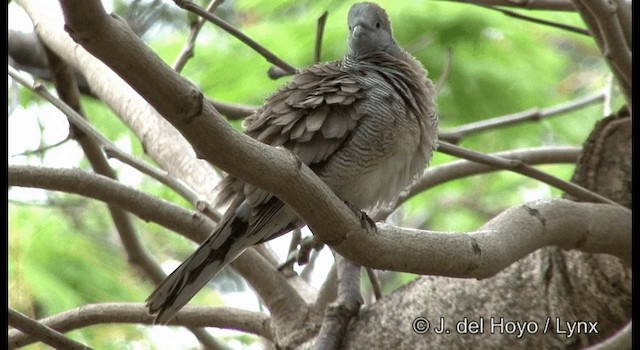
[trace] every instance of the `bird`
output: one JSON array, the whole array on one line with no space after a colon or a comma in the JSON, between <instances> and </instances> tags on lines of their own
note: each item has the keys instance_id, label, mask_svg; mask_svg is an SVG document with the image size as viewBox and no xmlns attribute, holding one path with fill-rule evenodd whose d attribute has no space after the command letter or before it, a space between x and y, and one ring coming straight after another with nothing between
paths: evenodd
<instances>
[{"instance_id":1,"label":"bird","mask_svg":"<svg viewBox=\"0 0 640 350\"><path fill-rule=\"evenodd\" d=\"M249 136L271 146L284 147L293 153L333 190L336 195L351 207L359 208L367 219L378 211L394 205L403 191L423 173L437 146L439 120L436 111L434 86L422 64L399 45L393 35L390 19L383 8L373 2L360 2L351 6L348 13L348 50L342 59L312 65L297 72L259 108L243 122L244 132ZM249 247L276 238L305 224L292 209L271 193L228 174L219 184L216 205L226 205L227 209L211 235L177 268L163 281L147 299L148 313L155 316L154 324L166 324L218 272Z\"/></svg>"}]
</instances>

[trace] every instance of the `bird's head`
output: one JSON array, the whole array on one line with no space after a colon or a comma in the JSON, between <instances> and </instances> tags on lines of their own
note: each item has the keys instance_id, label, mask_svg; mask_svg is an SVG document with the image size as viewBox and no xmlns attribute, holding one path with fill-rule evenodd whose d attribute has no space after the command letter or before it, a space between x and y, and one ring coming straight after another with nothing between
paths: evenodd
<instances>
[{"instance_id":1,"label":"bird's head","mask_svg":"<svg viewBox=\"0 0 640 350\"><path fill-rule=\"evenodd\" d=\"M348 15L349 39L348 37L349 54L356 57L373 52L386 52L394 54L398 47L392 33L391 24L386 11L376 4L368 2L355 3L350 9Z\"/></svg>"}]
</instances>

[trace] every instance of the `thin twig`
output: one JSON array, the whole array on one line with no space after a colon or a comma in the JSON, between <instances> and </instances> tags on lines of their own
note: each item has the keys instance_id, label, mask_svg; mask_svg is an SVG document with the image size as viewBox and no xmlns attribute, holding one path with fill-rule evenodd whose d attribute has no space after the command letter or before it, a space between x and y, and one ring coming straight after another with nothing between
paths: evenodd
<instances>
[{"instance_id":1,"label":"thin twig","mask_svg":"<svg viewBox=\"0 0 640 350\"><path fill-rule=\"evenodd\" d=\"M61 333L37 321L32 319L21 313L9 308L8 311L8 324L16 329L32 336L46 344L58 349L83 350L91 349L91 348L83 344L77 342L65 336ZM9 349L14 349L18 347L14 344L9 343Z\"/></svg>"},{"instance_id":2,"label":"thin twig","mask_svg":"<svg viewBox=\"0 0 640 350\"><path fill-rule=\"evenodd\" d=\"M103 150L108 157L116 159L128 165L142 173L147 175L170 188L193 205L198 210L216 222L220 221L221 215L213 206L187 185L179 179L171 175L165 171L155 167L132 156L111 144L103 146Z\"/></svg>"},{"instance_id":3,"label":"thin twig","mask_svg":"<svg viewBox=\"0 0 640 350\"><path fill-rule=\"evenodd\" d=\"M319 63L321 59L321 52L324 30L328 14L328 11L324 11L322 15L318 18L317 23L316 36L314 54L314 62Z\"/></svg>"},{"instance_id":4,"label":"thin twig","mask_svg":"<svg viewBox=\"0 0 640 350\"><path fill-rule=\"evenodd\" d=\"M483 164L518 173L541 181L583 200L610 204L620 206L618 203L573 183L568 182L532 167L520 161L481 153L450 144L441 140L437 151L461 158L471 160Z\"/></svg>"},{"instance_id":5,"label":"thin twig","mask_svg":"<svg viewBox=\"0 0 640 350\"><path fill-rule=\"evenodd\" d=\"M407 199L419 193L444 183L470 176L477 175L498 170L494 167L466 160L458 160L430 168L421 176L420 180L413 184L408 191L400 196L399 203L403 203ZM519 149L495 153L494 155L504 158L511 159L515 159L530 165L549 164L559 164L564 163L571 164L575 164L582 150L580 147L539 147L537 148Z\"/></svg>"},{"instance_id":6,"label":"thin twig","mask_svg":"<svg viewBox=\"0 0 640 350\"><path fill-rule=\"evenodd\" d=\"M70 140L71 140L71 136L69 133L66 137L59 141L36 149L26 151L18 154L12 155L12 157L21 156L27 156L37 154L42 154L47 151L63 144Z\"/></svg>"},{"instance_id":7,"label":"thin twig","mask_svg":"<svg viewBox=\"0 0 640 350\"><path fill-rule=\"evenodd\" d=\"M297 69L284 61L237 29L220 18L210 13L201 7L191 1L185 0L173 0L180 7L186 10L194 13L210 21L238 39L257 52L261 55L268 61L286 72L292 75L296 73Z\"/></svg>"},{"instance_id":8,"label":"thin twig","mask_svg":"<svg viewBox=\"0 0 640 350\"><path fill-rule=\"evenodd\" d=\"M194 53L195 46L195 42L198 36L206 21L202 18L200 18L191 23L191 30L189 36L185 45L178 56L173 66L174 70L180 73L184 67L189 59L193 57ZM214 13L217 8L224 0L213 0L205 10L210 13Z\"/></svg>"},{"instance_id":9,"label":"thin twig","mask_svg":"<svg viewBox=\"0 0 640 350\"><path fill-rule=\"evenodd\" d=\"M568 11L576 11L570 0L546 0L524 1L502 0L437 0L435 1L458 2L470 2L474 4L492 6L504 6L534 10Z\"/></svg>"},{"instance_id":10,"label":"thin twig","mask_svg":"<svg viewBox=\"0 0 640 350\"><path fill-rule=\"evenodd\" d=\"M494 6L490 5L480 4L472 0L458 0L458 1L474 5L488 9L500 12L508 16L520 19L534 23L545 25L552 27L587 36L591 36L591 33L586 29L576 27L543 19L541 19L525 15L523 15L513 11L504 9Z\"/></svg>"},{"instance_id":11,"label":"thin twig","mask_svg":"<svg viewBox=\"0 0 640 350\"><path fill-rule=\"evenodd\" d=\"M220 113L227 117L227 119L232 120L242 119L254 113L259 107L237 104L228 103L215 100L210 100L213 105L216 109Z\"/></svg>"},{"instance_id":12,"label":"thin twig","mask_svg":"<svg viewBox=\"0 0 640 350\"><path fill-rule=\"evenodd\" d=\"M489 130L495 129L520 123L530 121L537 121L562 114L570 112L586 107L603 100L606 93L605 88L599 91L590 95L580 97L570 101L561 103L554 106L543 108L533 108L528 110L476 122L467 124L440 132L439 137L441 140L445 140L451 143L457 143L465 137L474 134Z\"/></svg>"}]
</instances>

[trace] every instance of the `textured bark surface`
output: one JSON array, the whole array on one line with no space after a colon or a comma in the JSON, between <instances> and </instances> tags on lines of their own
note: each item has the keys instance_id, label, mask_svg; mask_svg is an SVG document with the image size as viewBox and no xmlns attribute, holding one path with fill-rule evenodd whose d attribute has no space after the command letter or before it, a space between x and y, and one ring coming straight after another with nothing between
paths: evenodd
<instances>
[{"instance_id":1,"label":"textured bark surface","mask_svg":"<svg viewBox=\"0 0 640 350\"><path fill-rule=\"evenodd\" d=\"M624 326L631 319L631 272L618 258L601 254L590 254L573 251L565 252L553 246L535 252L491 278L480 281L427 276L422 277L371 305L363 308L357 320L352 323L343 344L345 349L369 349L373 348L420 349L506 348L577 349L602 341ZM624 110L599 122L584 146L584 151L574 174L573 181L629 207L631 203L631 123L628 112ZM411 325L420 316L430 321L430 329L424 334L416 334ZM436 334L433 330L439 326L442 319L449 334ZM578 325L580 333L569 336L570 329L568 323ZM466 325L468 333L464 334L455 327ZM526 326L521 337L515 322L519 322L520 327ZM479 326L483 322L482 334L475 326ZM598 332L593 333L592 324Z\"/></svg>"}]
</instances>

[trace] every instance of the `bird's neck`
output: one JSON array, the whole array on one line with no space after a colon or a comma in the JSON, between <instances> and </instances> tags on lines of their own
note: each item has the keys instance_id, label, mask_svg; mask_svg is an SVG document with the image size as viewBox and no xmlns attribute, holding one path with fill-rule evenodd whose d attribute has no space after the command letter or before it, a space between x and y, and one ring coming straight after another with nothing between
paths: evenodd
<instances>
[{"instance_id":1,"label":"bird's neck","mask_svg":"<svg viewBox=\"0 0 640 350\"><path fill-rule=\"evenodd\" d=\"M406 56L406 52L401 48L397 45L390 45L385 47L380 50L373 51L359 52L350 51L346 56L347 60L354 62L365 60L368 58L376 56L380 54L385 54L390 55L398 59L404 60Z\"/></svg>"}]
</instances>

